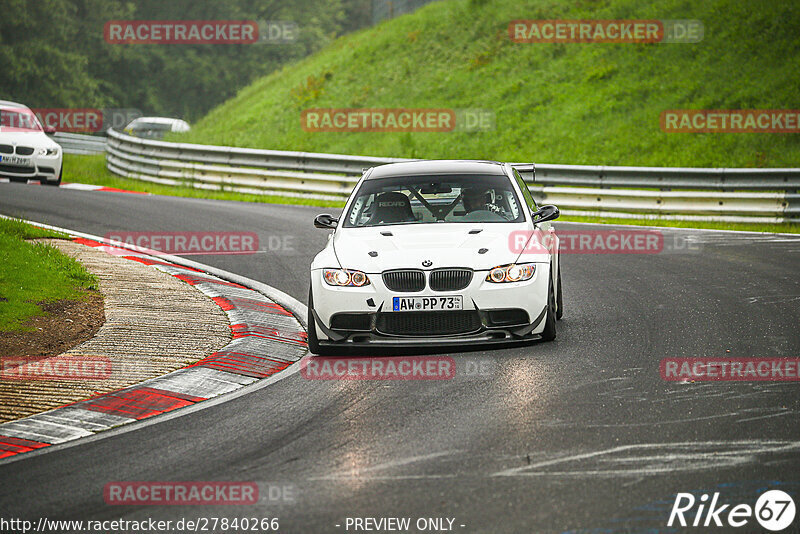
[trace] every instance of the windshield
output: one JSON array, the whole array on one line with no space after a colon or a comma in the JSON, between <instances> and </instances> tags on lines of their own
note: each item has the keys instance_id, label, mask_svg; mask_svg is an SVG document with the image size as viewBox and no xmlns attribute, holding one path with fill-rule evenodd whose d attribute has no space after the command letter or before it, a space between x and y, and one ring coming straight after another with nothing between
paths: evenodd
<instances>
[{"instance_id":1,"label":"windshield","mask_svg":"<svg viewBox=\"0 0 800 534\"><path fill-rule=\"evenodd\" d=\"M9 109L0 109L0 127L5 131L40 132L43 130L38 121L33 113L27 110L21 109Z\"/></svg>"},{"instance_id":2,"label":"windshield","mask_svg":"<svg viewBox=\"0 0 800 534\"><path fill-rule=\"evenodd\" d=\"M524 214L516 194L512 188L510 180L505 175L465 175L453 174L392 177L366 180L362 183L345 217L344 227L364 227L394 224L409 224L461 222L524 222Z\"/></svg>"}]
</instances>

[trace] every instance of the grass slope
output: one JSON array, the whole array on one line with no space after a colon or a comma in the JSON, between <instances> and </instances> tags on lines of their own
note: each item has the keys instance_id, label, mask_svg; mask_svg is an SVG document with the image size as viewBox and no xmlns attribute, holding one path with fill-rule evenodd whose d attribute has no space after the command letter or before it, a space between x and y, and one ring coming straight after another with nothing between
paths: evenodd
<instances>
[{"instance_id":1,"label":"grass slope","mask_svg":"<svg viewBox=\"0 0 800 534\"><path fill-rule=\"evenodd\" d=\"M484 158L551 163L673 166L790 167L800 165L800 134L663 133L658 122L661 111L671 109L799 109L800 101L800 4L789 0L711 0L700 2L684 0L450 0L432 3L416 12L339 39L320 52L257 81L203 118L190 133L172 138L190 142L278 149L402 157ZM476 133L314 133L301 130L300 115L303 109L333 107L484 108L496 113L496 131ZM703 42L692 44L516 44L507 37L507 26L514 19L700 19L706 28Z\"/></svg>"}]
</instances>

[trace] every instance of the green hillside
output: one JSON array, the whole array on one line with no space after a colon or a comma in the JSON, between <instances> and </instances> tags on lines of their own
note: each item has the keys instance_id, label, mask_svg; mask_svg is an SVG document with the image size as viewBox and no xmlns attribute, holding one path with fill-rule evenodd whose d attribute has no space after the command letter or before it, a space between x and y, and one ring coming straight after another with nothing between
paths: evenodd
<instances>
[{"instance_id":1,"label":"green hillside","mask_svg":"<svg viewBox=\"0 0 800 534\"><path fill-rule=\"evenodd\" d=\"M800 166L800 134L748 133L663 133L659 123L660 112L671 109L800 109L800 4L789 0L548 0L448 0L433 3L413 13L339 39L315 55L254 82L201 120L181 141L277 149L420 158L476 158L553 163L625 165L768 167ZM509 21L517 19L698 19L704 23L705 37L700 43L617 44L523 44L510 41L507 31ZM484 132L411 133L407 132L378 133L306 132L301 128L301 112L307 108L479 108L493 111L496 117L496 129Z\"/></svg>"}]
</instances>

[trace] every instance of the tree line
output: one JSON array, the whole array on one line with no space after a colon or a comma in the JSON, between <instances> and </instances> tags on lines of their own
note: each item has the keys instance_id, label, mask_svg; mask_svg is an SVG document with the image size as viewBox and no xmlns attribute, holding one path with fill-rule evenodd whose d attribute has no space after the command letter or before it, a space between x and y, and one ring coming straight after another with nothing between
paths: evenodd
<instances>
[{"instance_id":1,"label":"tree line","mask_svg":"<svg viewBox=\"0 0 800 534\"><path fill-rule=\"evenodd\" d=\"M316 51L338 36L372 23L371 0L87 0L2 0L0 22L0 99L14 100L36 108L136 108L149 115L161 115L196 120L214 106L226 100L255 79ZM116 20L226 20L287 21L295 23L298 29L295 41L279 44L110 44L104 36L105 23Z\"/></svg>"}]
</instances>

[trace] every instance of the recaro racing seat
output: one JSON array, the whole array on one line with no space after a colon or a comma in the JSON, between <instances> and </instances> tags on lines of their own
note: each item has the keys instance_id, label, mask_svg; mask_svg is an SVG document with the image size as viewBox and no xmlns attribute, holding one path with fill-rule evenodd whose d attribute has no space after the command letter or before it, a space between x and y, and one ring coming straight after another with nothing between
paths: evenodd
<instances>
[{"instance_id":1,"label":"recaro racing seat","mask_svg":"<svg viewBox=\"0 0 800 534\"><path fill-rule=\"evenodd\" d=\"M367 223L367 226L382 224L387 224L403 222L411 222L416 220L412 211L410 200L405 194L398 192L389 192L378 195L375 201L375 207L373 213Z\"/></svg>"}]
</instances>

